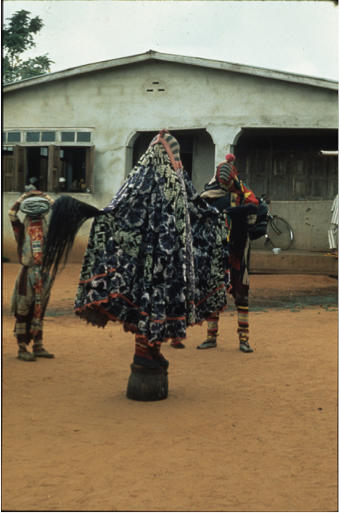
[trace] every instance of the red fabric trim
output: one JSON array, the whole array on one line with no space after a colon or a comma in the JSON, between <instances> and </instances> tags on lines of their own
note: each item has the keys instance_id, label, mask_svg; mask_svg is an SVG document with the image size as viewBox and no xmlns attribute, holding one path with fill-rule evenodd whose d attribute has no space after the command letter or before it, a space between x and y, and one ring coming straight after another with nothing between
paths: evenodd
<instances>
[{"instance_id":1,"label":"red fabric trim","mask_svg":"<svg viewBox=\"0 0 339 513\"><path fill-rule=\"evenodd\" d=\"M205 301L219 290L223 288L225 288L225 284L222 284L204 298L194 305L197 306L198 306Z\"/></svg>"},{"instance_id":2,"label":"red fabric trim","mask_svg":"<svg viewBox=\"0 0 339 513\"><path fill-rule=\"evenodd\" d=\"M36 265L41 265L43 257L43 229L42 220L41 218L37 220L31 220L27 227L27 231L31 241L33 258Z\"/></svg>"},{"instance_id":3,"label":"red fabric trim","mask_svg":"<svg viewBox=\"0 0 339 513\"><path fill-rule=\"evenodd\" d=\"M98 275L95 275L90 278L86 280L81 280L80 279L79 284L89 283L87 282L93 281L93 280L101 277L108 276L108 274L112 273L112 272L116 271L116 268L112 268L108 270L107 273L103 273Z\"/></svg>"},{"instance_id":4,"label":"red fabric trim","mask_svg":"<svg viewBox=\"0 0 339 513\"><path fill-rule=\"evenodd\" d=\"M80 308L76 308L75 311L82 311L86 309L87 307L91 307L93 305L99 305L103 303L107 303L109 299L110 298L106 298L104 299L91 302ZM139 307L126 297L124 295L116 293L114 293L109 295L109 297L114 298L119 297L126 301L126 302L132 306L137 309L139 309ZM143 315L147 316L149 315L145 312L141 311L139 312Z\"/></svg>"},{"instance_id":5,"label":"red fabric trim","mask_svg":"<svg viewBox=\"0 0 339 513\"><path fill-rule=\"evenodd\" d=\"M105 314L110 320L115 321L119 321L119 319L115 316L109 312L108 312L103 308L102 308L99 304L98 309L101 314Z\"/></svg>"},{"instance_id":6,"label":"red fabric trim","mask_svg":"<svg viewBox=\"0 0 339 513\"><path fill-rule=\"evenodd\" d=\"M152 321L150 322L161 323L168 321L179 320L184 320L187 318L185 317L168 317L164 319L154 320L150 320Z\"/></svg>"},{"instance_id":7,"label":"red fabric trim","mask_svg":"<svg viewBox=\"0 0 339 513\"><path fill-rule=\"evenodd\" d=\"M101 300L91 302L82 307L74 308L75 312L82 312L94 305L100 305L104 303L108 303L109 299L110 298L106 298ZM164 319L151 319L151 322L160 323L167 322L165 321L185 320L185 317L181 316L182 317L168 317ZM118 297L124 300L132 306L139 310L139 307L122 294L115 293L108 296L113 298ZM226 286L223 284L214 290L204 298L194 305L197 306L201 304L201 303L205 301L219 290ZM125 321L121 321L112 314L111 314L104 309L99 307L99 312L106 315L110 319L115 321L117 320L123 323ZM143 315L149 317L149 314L143 311L139 311ZM224 308L219 311L223 311Z\"/></svg>"},{"instance_id":8,"label":"red fabric trim","mask_svg":"<svg viewBox=\"0 0 339 513\"><path fill-rule=\"evenodd\" d=\"M140 334L140 332L139 327L133 324L129 323L126 322L117 318L116 321L120 323L123 327L125 331L128 331L134 334ZM214 312L219 314L227 310L227 305L224 305L221 309L216 312ZM206 319L203 320L203 321L196 323L193 325L187 325L187 327L191 327L195 325L196 326L197 325L202 326ZM164 343L165 343L169 340L172 340L172 337L166 337L162 342L158 342L159 344ZM106 311L104 309L103 313L104 313L108 316ZM76 311L81 309L75 309Z\"/></svg>"}]
</instances>

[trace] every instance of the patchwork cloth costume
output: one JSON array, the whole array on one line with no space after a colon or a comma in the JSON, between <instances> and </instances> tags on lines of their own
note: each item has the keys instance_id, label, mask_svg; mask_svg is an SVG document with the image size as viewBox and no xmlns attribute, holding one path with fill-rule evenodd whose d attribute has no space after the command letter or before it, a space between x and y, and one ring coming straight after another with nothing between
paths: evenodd
<instances>
[{"instance_id":1,"label":"patchwork cloth costume","mask_svg":"<svg viewBox=\"0 0 339 513\"><path fill-rule=\"evenodd\" d=\"M240 349L245 352L252 352L249 342L248 302L249 286L250 240L256 222L259 202L255 195L238 176L238 172L233 163L235 159L234 155L228 154L225 161L219 164L213 178L205 187L202 197L221 212L227 212L230 218L231 231L229 249L230 253L231 279L231 294L233 295L238 314L238 332ZM215 347L218 334L218 326L219 316L216 311L208 320L207 340L197 347L200 349Z\"/></svg>"},{"instance_id":2,"label":"patchwork cloth costume","mask_svg":"<svg viewBox=\"0 0 339 513\"><path fill-rule=\"evenodd\" d=\"M148 148L109 205L96 215L91 230L87 249L84 258L75 304L75 313L94 325L103 327L110 321L123 323L124 329L136 334L134 363L148 367L169 365L160 353L160 344L171 338L186 336L186 328L202 322L214 312L222 311L226 304L226 290L229 284L227 237L228 231L227 218L199 197L182 166L178 141L167 131L163 129L151 142Z\"/></svg>"},{"instance_id":3,"label":"patchwork cloth costume","mask_svg":"<svg viewBox=\"0 0 339 513\"><path fill-rule=\"evenodd\" d=\"M47 224L44 216L48 211L53 201L48 195L36 190L21 195L8 212L17 244L19 261L22 266L15 283L12 299L12 310L16 319L14 331L19 348L18 353L18 358L27 361L33 361L37 357L45 357L50 358L54 356L45 350L42 343L43 333L43 319L49 298L50 290L50 282L48 273L42 271L42 264L44 249L44 244L47 231ZM33 354L28 351L27 346L33 339ZM18 216L19 210L25 215L23 223Z\"/></svg>"}]
</instances>

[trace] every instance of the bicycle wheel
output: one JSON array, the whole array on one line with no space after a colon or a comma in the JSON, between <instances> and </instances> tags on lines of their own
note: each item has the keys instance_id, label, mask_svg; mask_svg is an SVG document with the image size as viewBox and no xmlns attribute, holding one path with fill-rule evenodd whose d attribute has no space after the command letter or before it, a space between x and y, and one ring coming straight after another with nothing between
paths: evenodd
<instances>
[{"instance_id":1,"label":"bicycle wheel","mask_svg":"<svg viewBox=\"0 0 339 513\"><path fill-rule=\"evenodd\" d=\"M269 220L267 228L267 233L273 247L280 248L284 250L288 249L291 245L294 239L293 231L290 225L282 218L275 215Z\"/></svg>"}]
</instances>

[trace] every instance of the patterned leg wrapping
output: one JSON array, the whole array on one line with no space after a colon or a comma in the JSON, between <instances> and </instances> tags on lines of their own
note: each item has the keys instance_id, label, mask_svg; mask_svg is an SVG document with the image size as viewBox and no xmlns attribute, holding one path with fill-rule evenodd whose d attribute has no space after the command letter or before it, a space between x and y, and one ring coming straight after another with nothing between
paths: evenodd
<instances>
[{"instance_id":1,"label":"patterned leg wrapping","mask_svg":"<svg viewBox=\"0 0 339 513\"><path fill-rule=\"evenodd\" d=\"M218 313L214 313L207 319L208 323L207 336L207 340L216 339L218 335L218 329L219 315Z\"/></svg>"},{"instance_id":2,"label":"patterned leg wrapping","mask_svg":"<svg viewBox=\"0 0 339 513\"><path fill-rule=\"evenodd\" d=\"M30 327L30 322L31 320L29 315L24 315L16 314L15 316L16 320L15 321L14 334L16 337L19 344L23 343L28 345L29 344L31 340Z\"/></svg>"},{"instance_id":3,"label":"patterned leg wrapping","mask_svg":"<svg viewBox=\"0 0 339 513\"><path fill-rule=\"evenodd\" d=\"M242 306L238 305L237 309L238 313L238 329L237 331L239 336L239 340L242 341L248 341L249 337L249 329L248 314L249 314L248 310L248 306Z\"/></svg>"},{"instance_id":4,"label":"patterned leg wrapping","mask_svg":"<svg viewBox=\"0 0 339 513\"><path fill-rule=\"evenodd\" d=\"M25 315L16 314L16 320L15 322L14 333L16 337L18 345L18 352L17 359L25 361L35 361L34 355L27 349L30 342L31 338L29 331L29 316Z\"/></svg>"},{"instance_id":5,"label":"patterned leg wrapping","mask_svg":"<svg viewBox=\"0 0 339 513\"><path fill-rule=\"evenodd\" d=\"M19 336L17 337L18 345L18 351L21 352L27 352L27 345L28 345L26 341L20 340Z\"/></svg>"},{"instance_id":6,"label":"patterned leg wrapping","mask_svg":"<svg viewBox=\"0 0 339 513\"><path fill-rule=\"evenodd\" d=\"M253 352L253 351L249 344L249 307L248 309L249 283L242 283L239 273L233 271L233 293L238 314L238 330L237 330L239 338L239 348L242 352L249 353Z\"/></svg>"},{"instance_id":7,"label":"patterned leg wrapping","mask_svg":"<svg viewBox=\"0 0 339 513\"><path fill-rule=\"evenodd\" d=\"M54 354L50 353L44 348L41 336L40 334L40 337L36 338L34 338L33 349L33 353L36 357L49 358L54 358Z\"/></svg>"},{"instance_id":8,"label":"patterned leg wrapping","mask_svg":"<svg viewBox=\"0 0 339 513\"><path fill-rule=\"evenodd\" d=\"M207 331L207 339L199 345L198 344L197 349L206 349L213 348L217 346L217 342L216 342L218 334L218 331L219 313L217 312L213 314L208 318L207 319L208 324Z\"/></svg>"},{"instance_id":9,"label":"patterned leg wrapping","mask_svg":"<svg viewBox=\"0 0 339 513\"><path fill-rule=\"evenodd\" d=\"M250 347L249 340L249 333L248 310L248 306L242 305L237 305L238 315L238 326L239 344L239 348L242 352L247 353L252 353L253 349Z\"/></svg>"},{"instance_id":10,"label":"patterned leg wrapping","mask_svg":"<svg viewBox=\"0 0 339 513\"><path fill-rule=\"evenodd\" d=\"M147 337L143 335L137 334L135 337L135 353L133 363L139 365L149 368L156 368L161 367L168 368L168 362L163 356L160 351L161 344L156 342L152 343L148 342Z\"/></svg>"},{"instance_id":11,"label":"patterned leg wrapping","mask_svg":"<svg viewBox=\"0 0 339 513\"><path fill-rule=\"evenodd\" d=\"M31 352L27 350L28 343L27 342L22 340L23 336L20 340L20 336L18 334L17 338L18 346L18 353L17 357L19 360L28 361L35 361L35 357Z\"/></svg>"},{"instance_id":12,"label":"patterned leg wrapping","mask_svg":"<svg viewBox=\"0 0 339 513\"><path fill-rule=\"evenodd\" d=\"M163 356L160 351L161 343L149 343L146 337L138 334L135 338L135 352L127 387L127 398L142 401L153 401L165 399L168 395L168 375L167 370L169 363Z\"/></svg>"}]
</instances>

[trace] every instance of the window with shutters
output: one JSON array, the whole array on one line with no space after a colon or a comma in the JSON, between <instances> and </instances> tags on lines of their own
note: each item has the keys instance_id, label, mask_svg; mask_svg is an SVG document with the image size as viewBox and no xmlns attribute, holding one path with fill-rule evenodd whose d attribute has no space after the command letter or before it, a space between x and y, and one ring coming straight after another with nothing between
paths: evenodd
<instances>
[{"instance_id":1,"label":"window with shutters","mask_svg":"<svg viewBox=\"0 0 339 513\"><path fill-rule=\"evenodd\" d=\"M68 192L87 193L94 192L93 185L94 149L92 144L93 131L81 129L71 129L21 130L3 131L2 168L3 190L22 192L32 177L37 178L37 186L41 191L56 192Z\"/></svg>"}]
</instances>

